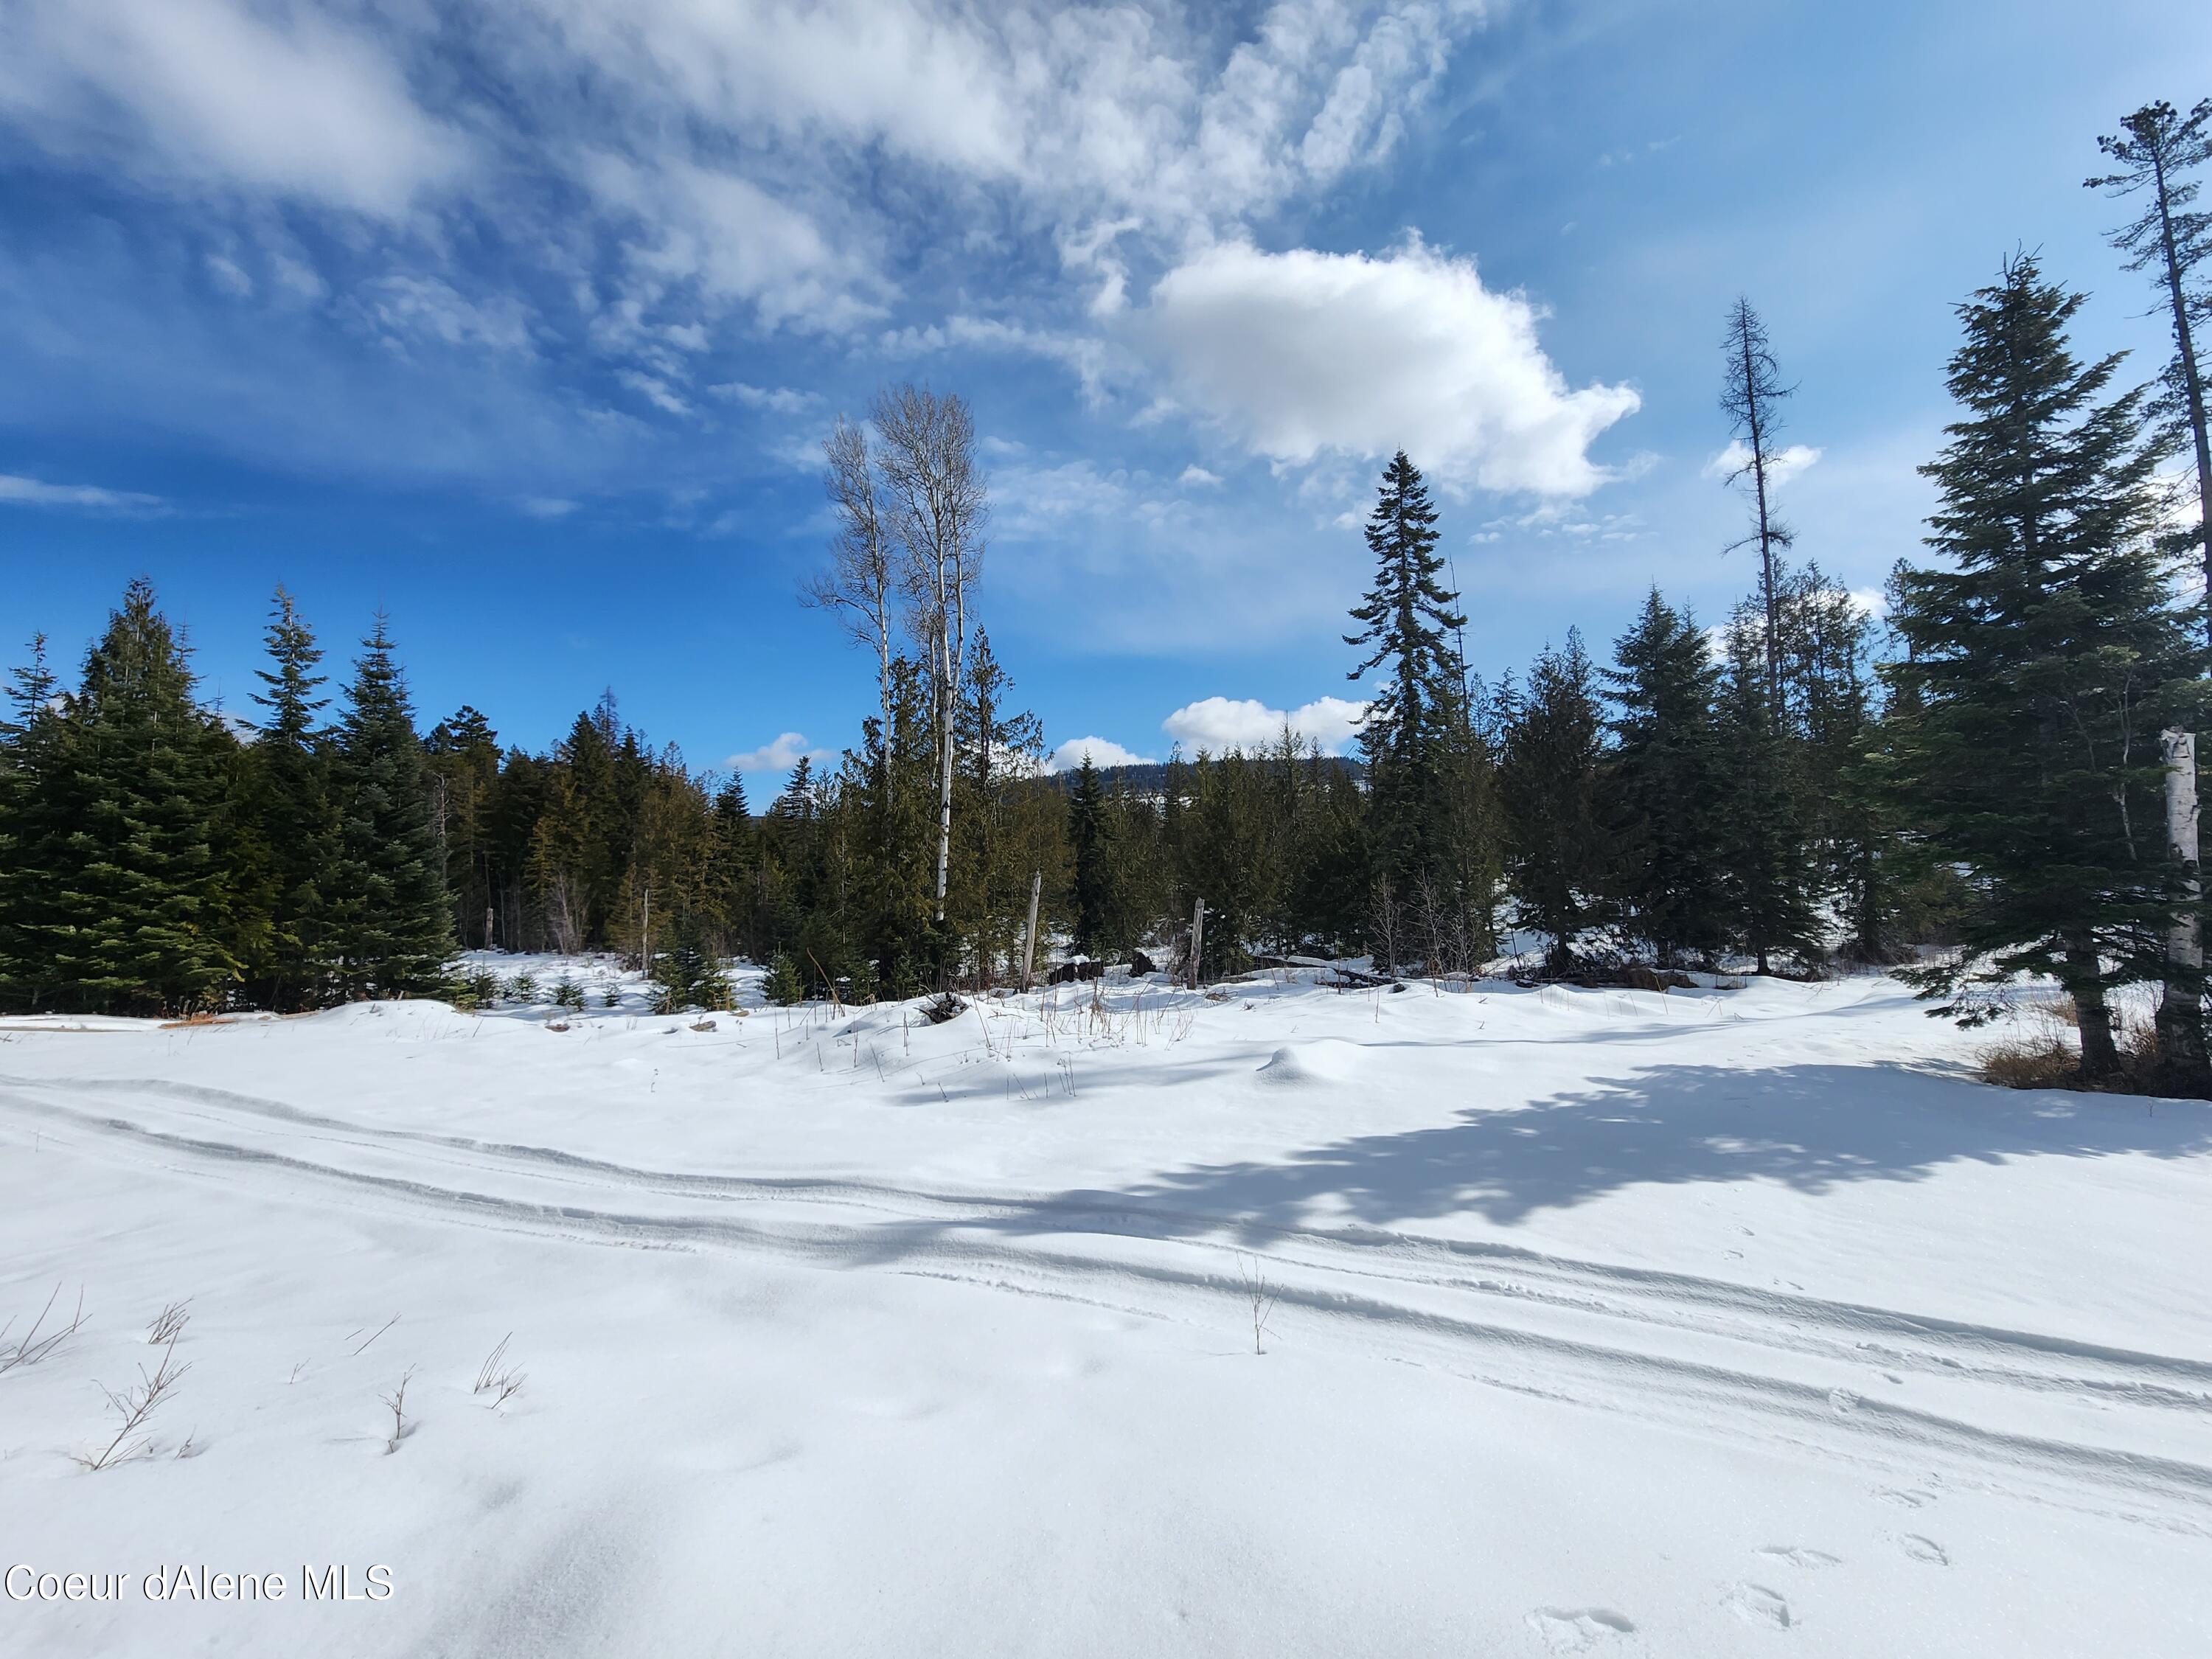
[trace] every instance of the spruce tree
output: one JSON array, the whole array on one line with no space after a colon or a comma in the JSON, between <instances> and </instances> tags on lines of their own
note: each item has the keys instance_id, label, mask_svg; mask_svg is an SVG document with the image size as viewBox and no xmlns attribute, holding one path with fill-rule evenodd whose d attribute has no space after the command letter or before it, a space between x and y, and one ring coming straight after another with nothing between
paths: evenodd
<instances>
[{"instance_id":1,"label":"spruce tree","mask_svg":"<svg viewBox=\"0 0 2212 1659\"><path fill-rule=\"evenodd\" d=\"M1720 810L1725 762L1714 708L1718 678L1703 633L1688 612L1669 606L1655 587L1632 629L1615 643L1616 668L1607 674L1616 713L1611 723L1615 741L1606 771L1603 808L1614 842L1613 888L1632 930L1651 945L1662 966L1684 955L1709 958L1724 942L1728 905L1722 876Z\"/></svg>"},{"instance_id":2,"label":"spruce tree","mask_svg":"<svg viewBox=\"0 0 2212 1659\"><path fill-rule=\"evenodd\" d=\"M322 1006L331 988L331 965L324 933L328 921L324 888L337 854L336 812L331 799L327 760L316 730L315 715L327 702L313 694L325 678L314 672L323 654L289 594L280 586L265 638L272 666L257 672L265 690L253 700L269 712L249 752L248 787L252 818L270 866L269 934L264 959L255 964L257 994L269 1006L287 1010Z\"/></svg>"},{"instance_id":3,"label":"spruce tree","mask_svg":"<svg viewBox=\"0 0 2212 1659\"><path fill-rule=\"evenodd\" d=\"M1949 363L1948 388L1963 409L1939 458L1922 469L1942 493L1928 541L1946 563L1902 574L1895 625L1911 648L1908 661L1886 668L1899 694L1892 718L1911 811L1939 854L1968 867L1976 900L1963 927L1966 957L1926 976L1929 990L1949 994L1942 1012L1971 1023L1991 1012L1972 988L2023 971L2051 975L2075 1000L2086 1079L2107 1080L2119 1071L2110 997L2117 986L2160 975L2163 935L2183 907L2179 875L2164 854L2160 728L2198 713L2200 663L2156 550L2150 482L2156 451L2142 439L2142 390L2108 396L2119 355L2083 364L2072 355L2067 329L2084 299L2044 280L2034 257L2021 255L1959 309L1966 337Z\"/></svg>"},{"instance_id":4,"label":"spruce tree","mask_svg":"<svg viewBox=\"0 0 2212 1659\"><path fill-rule=\"evenodd\" d=\"M437 873L435 838L429 815L423 752L384 617L380 613L347 690L348 705L336 735L333 768L339 815L338 855L332 871L328 939L340 982L350 997L424 995L438 988L453 945L447 898Z\"/></svg>"},{"instance_id":5,"label":"spruce tree","mask_svg":"<svg viewBox=\"0 0 2212 1659\"><path fill-rule=\"evenodd\" d=\"M1370 653L1347 677L1354 680L1381 668L1358 739L1368 769L1371 842L1377 877L1403 900L1437 868L1441 796L1460 673L1450 636L1465 623L1455 607L1456 598L1438 581L1445 563L1437 553L1436 517L1421 475L1401 449L1386 468L1364 534L1376 566L1375 584L1350 616L1363 626L1345 642L1370 647Z\"/></svg>"},{"instance_id":6,"label":"spruce tree","mask_svg":"<svg viewBox=\"0 0 2212 1659\"><path fill-rule=\"evenodd\" d=\"M1068 802L1068 835L1073 857L1073 942L1077 951L1095 957L1108 949L1111 926L1112 857L1103 784L1097 769L1087 750L1077 769Z\"/></svg>"},{"instance_id":7,"label":"spruce tree","mask_svg":"<svg viewBox=\"0 0 2212 1659\"><path fill-rule=\"evenodd\" d=\"M57 874L46 914L36 921L28 948L46 954L51 996L88 1012L169 1013L210 1007L240 969L219 938L220 867L211 840L226 786L223 746L232 741L196 706L187 653L156 608L152 586L134 580L102 636L88 653L78 692L68 699L38 785L31 827Z\"/></svg>"},{"instance_id":8,"label":"spruce tree","mask_svg":"<svg viewBox=\"0 0 2212 1659\"><path fill-rule=\"evenodd\" d=\"M1766 614L1764 604L1747 600L1731 617L1718 709L1717 736L1728 762L1719 801L1717 855L1730 922L1739 945L1753 957L1759 974L1770 974L1778 951L1809 961L1819 951L1820 926L1813 901L1813 877L1791 775L1792 750L1770 697Z\"/></svg>"},{"instance_id":9,"label":"spruce tree","mask_svg":"<svg viewBox=\"0 0 2212 1659\"><path fill-rule=\"evenodd\" d=\"M1532 665L1525 694L1503 685L1499 698L1505 745L1498 784L1508 834L1507 868L1522 922L1548 935L1547 969L1556 974L1572 970L1574 939L1603 915L1602 892L1607 872L1598 793L1601 722L1592 668L1577 630L1570 629L1563 649L1545 648Z\"/></svg>"},{"instance_id":10,"label":"spruce tree","mask_svg":"<svg viewBox=\"0 0 2212 1659\"><path fill-rule=\"evenodd\" d=\"M56 678L47 667L45 635L33 637L30 663L12 672L9 692L9 713L0 726L0 1007L36 1012L52 994L54 983L47 931L53 926L67 860L65 840L69 832L58 787L63 760L63 725Z\"/></svg>"},{"instance_id":11,"label":"spruce tree","mask_svg":"<svg viewBox=\"0 0 2212 1659\"><path fill-rule=\"evenodd\" d=\"M489 817L496 790L501 757L497 737L484 714L465 703L433 729L425 744L432 802L431 817L439 847L441 877L453 896L456 939L490 949L495 934L495 893Z\"/></svg>"}]
</instances>

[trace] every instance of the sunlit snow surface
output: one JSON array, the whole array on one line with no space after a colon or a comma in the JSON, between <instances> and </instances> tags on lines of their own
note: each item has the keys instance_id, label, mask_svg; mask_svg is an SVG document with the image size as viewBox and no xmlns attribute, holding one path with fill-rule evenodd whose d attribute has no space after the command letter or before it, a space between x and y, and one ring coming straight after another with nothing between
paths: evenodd
<instances>
[{"instance_id":1,"label":"sunlit snow surface","mask_svg":"<svg viewBox=\"0 0 2212 1659\"><path fill-rule=\"evenodd\" d=\"M652 1016L638 979L596 959L490 958L495 971L583 984L585 1011L389 1003L210 1026L62 1020L0 1022L0 1322L83 1296L83 1329L41 1360L0 1376L0 1566L130 1576L120 1603L0 1600L0 1653L33 1655L2180 1655L2212 1650L2212 1111L2190 1103L1995 1091L1968 1079L1976 1047L1881 978L1662 994L1510 987L1340 994L1289 973L1199 994L1121 980L980 1003L939 1027L914 1008L768 1010L748 969L741 1014ZM190 1297L179 1382L145 1455L97 1474L72 1462L114 1432L100 1390L136 1382L155 1313ZM278 1602L147 1601L143 1575L176 1564L286 1577ZM388 1599L303 1603L301 1569L389 1567ZM507 1335L524 1387L498 1408L471 1386ZM411 1370L400 1438L380 1398Z\"/></svg>"}]
</instances>

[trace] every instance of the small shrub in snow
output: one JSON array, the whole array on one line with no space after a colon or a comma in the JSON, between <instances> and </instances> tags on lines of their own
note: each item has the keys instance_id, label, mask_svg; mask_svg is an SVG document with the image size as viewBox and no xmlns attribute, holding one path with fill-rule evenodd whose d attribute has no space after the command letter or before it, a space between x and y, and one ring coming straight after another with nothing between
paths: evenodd
<instances>
[{"instance_id":1,"label":"small shrub in snow","mask_svg":"<svg viewBox=\"0 0 2212 1659\"><path fill-rule=\"evenodd\" d=\"M60 1285L58 1282L38 1316L21 1337L9 1340L15 1320L12 1317L0 1328L0 1375L22 1365L37 1364L82 1328L83 1322L82 1288L69 1322L40 1334L58 1297Z\"/></svg>"},{"instance_id":2,"label":"small shrub in snow","mask_svg":"<svg viewBox=\"0 0 2212 1659\"><path fill-rule=\"evenodd\" d=\"M179 1336L190 1320L188 1299L167 1304L159 1313L149 1328L148 1341L153 1346L163 1346L173 1342Z\"/></svg>"},{"instance_id":3,"label":"small shrub in snow","mask_svg":"<svg viewBox=\"0 0 2212 1659\"><path fill-rule=\"evenodd\" d=\"M534 1004L538 998L538 986L536 976L526 971L513 976L505 985L505 994L509 1000L526 1005Z\"/></svg>"},{"instance_id":4,"label":"small shrub in snow","mask_svg":"<svg viewBox=\"0 0 2212 1659\"><path fill-rule=\"evenodd\" d=\"M488 1402L495 1410L522 1390L527 1377L519 1368L507 1362L506 1352L512 1335L511 1332L494 1347L481 1366L472 1388L472 1394L479 1397L488 1395L492 1396Z\"/></svg>"},{"instance_id":5,"label":"small shrub in snow","mask_svg":"<svg viewBox=\"0 0 2212 1659\"><path fill-rule=\"evenodd\" d=\"M562 1008L580 1011L585 1006L585 994L583 987L568 974L564 973L556 981L553 988L552 1000L555 1006Z\"/></svg>"},{"instance_id":6,"label":"small shrub in snow","mask_svg":"<svg viewBox=\"0 0 2212 1659\"><path fill-rule=\"evenodd\" d=\"M616 986L610 984L602 988L600 1006L604 1008L611 1010L619 1007L621 1003L621 993Z\"/></svg>"},{"instance_id":7,"label":"small shrub in snow","mask_svg":"<svg viewBox=\"0 0 2212 1659\"><path fill-rule=\"evenodd\" d=\"M805 988L795 959L787 952L777 954L773 960L764 988L764 994L769 1001L779 1006L792 1006L800 1005L805 999Z\"/></svg>"},{"instance_id":8,"label":"small shrub in snow","mask_svg":"<svg viewBox=\"0 0 2212 1659\"><path fill-rule=\"evenodd\" d=\"M1279 1292L1271 1288L1265 1278L1261 1264L1256 1259L1248 1258L1240 1263L1240 1270L1251 1316L1255 1355L1264 1354L1263 1340L1269 1320L1279 1299Z\"/></svg>"},{"instance_id":9,"label":"small shrub in snow","mask_svg":"<svg viewBox=\"0 0 2212 1659\"><path fill-rule=\"evenodd\" d=\"M459 1010L471 1012L492 1006L497 1000L501 983L496 975L484 970L473 973L451 975L445 981L442 989L443 998Z\"/></svg>"},{"instance_id":10,"label":"small shrub in snow","mask_svg":"<svg viewBox=\"0 0 2212 1659\"><path fill-rule=\"evenodd\" d=\"M396 1387L391 1393L380 1396L380 1401L392 1413L392 1430L386 1441L386 1452L387 1455L396 1453L401 1443L413 1430L414 1425L408 1420L404 1409L407 1391L414 1372L411 1366L402 1376Z\"/></svg>"},{"instance_id":11,"label":"small shrub in snow","mask_svg":"<svg viewBox=\"0 0 2212 1659\"><path fill-rule=\"evenodd\" d=\"M154 1455L155 1448L152 1435L143 1431L153 1413L170 1397L181 1378L191 1369L191 1361L179 1366L173 1360L173 1337L163 1347L162 1358L151 1375L140 1366L140 1382L121 1391L102 1388L109 1407L120 1421L115 1437L98 1450L77 1455L74 1460L88 1471L98 1472L133 1458Z\"/></svg>"}]
</instances>

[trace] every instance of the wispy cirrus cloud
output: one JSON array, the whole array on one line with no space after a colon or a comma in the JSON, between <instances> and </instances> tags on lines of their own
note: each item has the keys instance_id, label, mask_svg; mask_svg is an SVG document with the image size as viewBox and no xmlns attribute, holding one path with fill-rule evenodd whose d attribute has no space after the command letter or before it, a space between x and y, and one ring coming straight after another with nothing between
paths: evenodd
<instances>
[{"instance_id":1,"label":"wispy cirrus cloud","mask_svg":"<svg viewBox=\"0 0 2212 1659\"><path fill-rule=\"evenodd\" d=\"M58 484L18 475L0 475L0 504L108 513L148 514L166 511L168 504L159 495L82 484Z\"/></svg>"}]
</instances>

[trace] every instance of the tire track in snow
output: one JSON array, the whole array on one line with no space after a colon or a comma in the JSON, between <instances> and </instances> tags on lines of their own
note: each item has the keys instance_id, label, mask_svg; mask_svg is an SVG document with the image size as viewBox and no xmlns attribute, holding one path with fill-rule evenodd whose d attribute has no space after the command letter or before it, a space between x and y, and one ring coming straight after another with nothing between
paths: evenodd
<instances>
[{"instance_id":1,"label":"tire track in snow","mask_svg":"<svg viewBox=\"0 0 2212 1659\"><path fill-rule=\"evenodd\" d=\"M638 1170L554 1151L352 1125L273 1103L163 1085L110 1084L63 1089L44 1084L0 1090L0 1103L74 1126L108 1148L192 1172L257 1170L285 1186L338 1187L409 1212L520 1234L630 1247L728 1249L820 1266L883 1267L1005 1291L1083 1302L1207 1328L1231 1328L1245 1291L1231 1259L1264 1235L1272 1289L1300 1319L1299 1336L1352 1352L1435 1367L1473 1380L1693 1431L1790 1446L1880 1468L2021 1492L2079 1509L2212 1536L2212 1467L2182 1457L2001 1426L2009 1395L2073 1392L2212 1419L2202 1364L1769 1292L1712 1280L1370 1230L1346 1232L1250 1227L1235 1217L1160 1211L1104 1194L1036 1197L933 1193L862 1182L690 1176ZM1979 1370L1939 1356L1970 1389L1957 1415L1854 1395L1813 1373L1842 1358L1866 1364L1856 1332L1918 1336L1984 1358ZM167 1111L230 1133L218 1139L144 1122L155 1089L186 1103ZM757 1218L659 1207L618 1209L603 1200L623 1198L756 1205ZM126 1090L134 1116L33 1096L112 1094Z\"/></svg>"},{"instance_id":2,"label":"tire track in snow","mask_svg":"<svg viewBox=\"0 0 2212 1659\"><path fill-rule=\"evenodd\" d=\"M2212 1364L1647 1268L1584 1261L1510 1246L1363 1226L1313 1230L1261 1223L1241 1214L1185 1210L1108 1191L1033 1194L918 1188L842 1177L716 1176L647 1169L533 1145L358 1124L280 1103L203 1086L136 1079L63 1083L0 1077L0 1087L122 1097L123 1110L167 1098L185 1102L182 1114L228 1127L227 1111L297 1126L307 1138L363 1147L395 1143L462 1155L448 1161L474 1173L518 1173L600 1193L610 1188L727 1202L793 1202L855 1208L910 1222L1053 1233L1092 1233L1136 1239L1198 1238L1233 1229L1245 1243L1269 1240L1272 1260L1396 1283L1530 1300L1695 1332L1725 1332L1714 1316L1748 1322L1765 1343L1862 1364L1990 1380L2023 1389L2095 1397L2212 1417Z\"/></svg>"}]
</instances>

